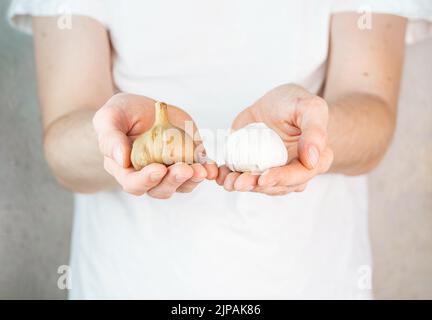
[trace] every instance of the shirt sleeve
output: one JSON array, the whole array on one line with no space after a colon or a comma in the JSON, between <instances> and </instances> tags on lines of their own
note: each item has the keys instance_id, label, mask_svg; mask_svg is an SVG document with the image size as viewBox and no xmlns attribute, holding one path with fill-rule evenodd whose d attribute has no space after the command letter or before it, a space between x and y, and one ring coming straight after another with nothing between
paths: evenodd
<instances>
[{"instance_id":1,"label":"shirt sleeve","mask_svg":"<svg viewBox=\"0 0 432 320\"><path fill-rule=\"evenodd\" d=\"M110 1L94 0L12 0L7 13L7 17L10 24L15 28L26 33L32 33L31 22L31 16L58 16L58 24L59 28L73 28L73 15L78 15L90 17L98 21L108 29L109 24L108 3Z\"/></svg>"},{"instance_id":2,"label":"shirt sleeve","mask_svg":"<svg viewBox=\"0 0 432 320\"><path fill-rule=\"evenodd\" d=\"M332 13L341 12L352 12L367 13L365 12L392 14L404 17L409 20L407 28L406 41L408 43L416 42L424 39L432 35L432 0L334 0L332 3Z\"/></svg>"}]
</instances>

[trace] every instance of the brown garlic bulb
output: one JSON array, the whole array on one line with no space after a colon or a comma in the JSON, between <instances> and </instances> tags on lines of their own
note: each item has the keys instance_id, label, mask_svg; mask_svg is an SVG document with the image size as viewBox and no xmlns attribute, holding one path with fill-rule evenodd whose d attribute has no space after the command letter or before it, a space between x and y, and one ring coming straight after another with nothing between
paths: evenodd
<instances>
[{"instance_id":1,"label":"brown garlic bulb","mask_svg":"<svg viewBox=\"0 0 432 320\"><path fill-rule=\"evenodd\" d=\"M152 128L142 134L134 141L131 153L131 161L135 170L140 170L145 166L152 163L158 163L166 165L170 165L178 162L182 162L190 164L196 162L195 151L195 146L192 138L183 130L172 125L168 119L167 104L160 102L155 102L155 120Z\"/></svg>"}]
</instances>

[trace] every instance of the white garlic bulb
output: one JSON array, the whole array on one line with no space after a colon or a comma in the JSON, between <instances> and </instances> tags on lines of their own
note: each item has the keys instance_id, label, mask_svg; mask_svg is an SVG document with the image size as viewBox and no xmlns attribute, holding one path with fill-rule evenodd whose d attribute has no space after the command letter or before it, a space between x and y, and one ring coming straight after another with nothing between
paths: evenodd
<instances>
[{"instance_id":1,"label":"white garlic bulb","mask_svg":"<svg viewBox=\"0 0 432 320\"><path fill-rule=\"evenodd\" d=\"M230 134L226 140L225 159L226 164L231 171L244 172L263 172L268 169L273 167L282 166L286 164L288 160L287 150L281 138L276 132L260 122L250 124Z\"/></svg>"}]
</instances>

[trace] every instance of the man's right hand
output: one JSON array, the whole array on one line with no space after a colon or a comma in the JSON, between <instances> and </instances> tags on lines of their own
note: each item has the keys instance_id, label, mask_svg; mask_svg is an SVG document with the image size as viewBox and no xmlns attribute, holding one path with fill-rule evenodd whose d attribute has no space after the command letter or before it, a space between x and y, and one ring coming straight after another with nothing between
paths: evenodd
<instances>
[{"instance_id":1,"label":"man's right hand","mask_svg":"<svg viewBox=\"0 0 432 320\"><path fill-rule=\"evenodd\" d=\"M126 192L136 195L147 194L152 197L160 199L170 198L176 192L191 192L199 183L205 179L213 180L218 176L218 166L213 162L197 163L190 165L183 163L177 163L167 167L163 164L153 163L138 171L131 166L130 157L132 143L138 136L152 127L154 118L154 100L146 97L132 94L121 93L113 96L97 111L93 119L93 124L98 137L99 147L104 157L104 169L113 176ZM185 121L192 121L191 117L185 112L177 107L169 106L168 111L170 122L175 126L185 130ZM198 144L202 142L193 141Z\"/></svg>"}]
</instances>

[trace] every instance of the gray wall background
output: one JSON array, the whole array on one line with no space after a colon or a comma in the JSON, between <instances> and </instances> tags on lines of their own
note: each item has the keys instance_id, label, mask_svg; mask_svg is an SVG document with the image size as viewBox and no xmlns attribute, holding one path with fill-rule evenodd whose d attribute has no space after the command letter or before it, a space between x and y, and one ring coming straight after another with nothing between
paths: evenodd
<instances>
[{"instance_id":1,"label":"gray wall background","mask_svg":"<svg viewBox=\"0 0 432 320\"><path fill-rule=\"evenodd\" d=\"M4 18L8 1L0 1L0 112L0 234L0 298L52 299L64 299L67 293L57 288L57 267L68 263L73 201L72 195L56 185L43 159L41 141L41 131L37 101L32 48L32 39L9 28ZM393 144L379 168L370 175L370 223L374 262L374 285L376 298L432 298L432 39L408 48L403 81L397 130Z\"/></svg>"},{"instance_id":2,"label":"gray wall background","mask_svg":"<svg viewBox=\"0 0 432 320\"><path fill-rule=\"evenodd\" d=\"M32 38L9 28L5 19L6 10L9 1L0 1L0 178L0 298L65 298L67 293L57 288L57 269L59 265L68 264L69 248L69 240L71 231L73 199L71 195L57 186L44 162L42 152L42 134L39 117L34 69L32 42Z\"/></svg>"}]
</instances>

